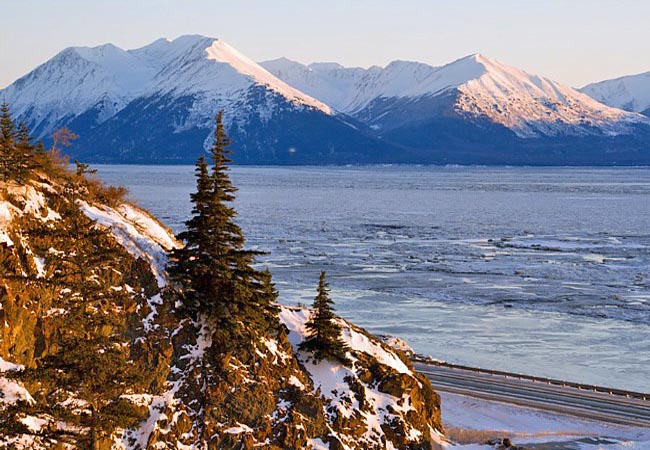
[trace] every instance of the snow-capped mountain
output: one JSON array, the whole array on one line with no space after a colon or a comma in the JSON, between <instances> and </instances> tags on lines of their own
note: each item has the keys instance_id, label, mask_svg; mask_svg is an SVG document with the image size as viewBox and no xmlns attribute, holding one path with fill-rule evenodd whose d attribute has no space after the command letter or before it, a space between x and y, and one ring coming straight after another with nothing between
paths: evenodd
<instances>
[{"instance_id":1,"label":"snow-capped mountain","mask_svg":"<svg viewBox=\"0 0 650 450\"><path fill-rule=\"evenodd\" d=\"M137 89L153 76L156 69L141 65L139 61L129 53L109 44L92 49L88 48L68 48L14 83L2 91L2 95L11 106L13 112L25 120L42 136L58 125L93 108L97 111L97 123L103 122L125 106L133 97Z\"/></svg>"},{"instance_id":2,"label":"snow-capped mountain","mask_svg":"<svg viewBox=\"0 0 650 450\"><path fill-rule=\"evenodd\" d=\"M173 40L161 39L136 50L123 50L109 44L94 48L76 47L65 50L0 92L16 115L47 141L53 130L65 126L82 136L69 153L87 161L162 163L191 163L210 144L215 112L224 108L226 125L233 140L235 162L262 164L394 163L515 164L649 164L650 119L638 113L607 106L574 89L477 54L437 67L417 62L395 61L384 67L346 68L336 63L303 64L283 58L257 64L221 40L200 36L183 36Z\"/></svg>"},{"instance_id":3,"label":"snow-capped mountain","mask_svg":"<svg viewBox=\"0 0 650 450\"><path fill-rule=\"evenodd\" d=\"M581 89L582 92L607 105L629 111L638 112L650 117L650 72L646 72L641 74L626 76L587 85Z\"/></svg>"},{"instance_id":4,"label":"snow-capped mountain","mask_svg":"<svg viewBox=\"0 0 650 450\"><path fill-rule=\"evenodd\" d=\"M328 106L298 91L272 75L223 41L199 36L183 36L174 40L160 39L142 48L127 51L110 44L92 48L86 47L74 47L66 49L4 90L3 94L16 114L23 116L36 126L41 126L46 132L48 123L55 124L66 117L75 116L95 107L101 110L97 120L101 123L123 108L131 101L139 97L159 94L192 95L200 92L205 99L217 96L230 103L241 97L242 93L254 85L261 85L283 96L295 104L313 108L328 114L332 113Z\"/></svg>"},{"instance_id":5,"label":"snow-capped mountain","mask_svg":"<svg viewBox=\"0 0 650 450\"><path fill-rule=\"evenodd\" d=\"M353 114L363 108L374 99L380 97L399 97L411 87L419 84L438 69L422 63L405 61L394 61L384 68L377 66L373 66L368 69L358 68L347 68L337 63L314 63L307 66L284 58L259 63L270 72L291 85L323 101L336 110L348 114Z\"/></svg>"},{"instance_id":6,"label":"snow-capped mountain","mask_svg":"<svg viewBox=\"0 0 650 450\"><path fill-rule=\"evenodd\" d=\"M109 44L94 48L82 47L68 48L0 92L16 116L23 120L41 137L47 139L55 129L66 126L82 136L77 146L79 155L98 160L159 161L192 161L210 141L215 112L224 108L226 122L238 148L244 150L237 155L242 162L272 159L279 163L307 158L309 152L352 151L340 145L346 141L355 146L373 147L374 138L362 134L352 125L335 117L328 105L288 85L223 41L201 36L182 36L172 41L161 39L136 50L124 50ZM306 146L309 133L321 136L321 145Z\"/></svg>"},{"instance_id":7,"label":"snow-capped mountain","mask_svg":"<svg viewBox=\"0 0 650 450\"><path fill-rule=\"evenodd\" d=\"M612 136L632 133L634 124L649 123L644 117L601 104L584 94L546 78L533 75L476 53L441 67L434 67L412 62L395 61L383 68L374 66L366 70L357 68L349 69L333 64L314 64L307 66L284 59L262 63L270 72L337 109L361 120L377 130L388 131L393 127L404 125L404 118L395 116L406 114L415 122L432 115L449 114L461 115L469 119L485 120L506 127L521 138L594 135Z\"/></svg>"}]
</instances>

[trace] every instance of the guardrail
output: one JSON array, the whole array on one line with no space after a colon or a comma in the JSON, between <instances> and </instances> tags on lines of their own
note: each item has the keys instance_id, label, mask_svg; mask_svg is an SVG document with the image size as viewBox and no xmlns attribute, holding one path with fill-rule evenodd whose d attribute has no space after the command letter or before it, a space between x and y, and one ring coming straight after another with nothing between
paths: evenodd
<instances>
[{"instance_id":1,"label":"guardrail","mask_svg":"<svg viewBox=\"0 0 650 450\"><path fill-rule=\"evenodd\" d=\"M650 402L650 394L624 390L620 389L585 384L560 380L551 378L539 377L528 375L489 369L484 369L438 361L416 355L411 357L411 361L432 366L437 366L474 372L501 376L536 382L544 383L550 385L575 388L575 389L620 396L637 399ZM649 383L650 381L650 373L649 375Z\"/></svg>"}]
</instances>

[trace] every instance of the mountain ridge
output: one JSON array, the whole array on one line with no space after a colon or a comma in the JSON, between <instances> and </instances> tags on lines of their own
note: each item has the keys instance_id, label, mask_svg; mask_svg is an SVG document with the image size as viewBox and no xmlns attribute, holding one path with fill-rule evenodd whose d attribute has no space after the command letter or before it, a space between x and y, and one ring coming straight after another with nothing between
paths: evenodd
<instances>
[{"instance_id":1,"label":"mountain ridge","mask_svg":"<svg viewBox=\"0 0 650 450\"><path fill-rule=\"evenodd\" d=\"M650 117L650 71L642 73L624 76L589 84L579 90L605 104L625 110L640 113Z\"/></svg>"},{"instance_id":2,"label":"mountain ridge","mask_svg":"<svg viewBox=\"0 0 650 450\"><path fill-rule=\"evenodd\" d=\"M475 53L438 67L412 61L393 61L384 67L346 68L335 62L303 64L283 58L257 64L221 40L190 34L173 40L159 39L139 49L123 50L112 45L68 48L0 92L6 98L15 114L49 144L54 129L68 126L81 137L68 151L73 157L92 162L162 164L193 163L210 145L213 112L224 108L227 131L235 138L237 164L357 164L380 163L577 165L649 164L650 119L640 114L609 107L576 90Z\"/></svg>"},{"instance_id":3,"label":"mountain ridge","mask_svg":"<svg viewBox=\"0 0 650 450\"><path fill-rule=\"evenodd\" d=\"M403 99L442 95L456 88L462 96L452 105L459 112L487 118L510 129L521 138L545 136L560 134L590 134L589 129L577 130L586 125L598 129L609 135L627 134L626 125L630 123L650 123L644 118L599 104L585 95L544 77L536 76L476 53L464 57L442 66L436 67L414 62L394 61L382 68L375 66L365 70L364 77L375 79L394 76L395 67L416 67L425 74L419 78L412 71L410 82L400 86L385 82L383 87L377 89L362 102L348 102L341 111L354 116L360 114L373 100L391 98ZM308 93L311 85L304 80L308 72L316 74L323 71L311 69L313 65L305 66L285 59L263 62L281 78L286 77ZM353 73L358 75L363 69L348 69L338 66L324 71ZM517 96L521 97L519 103L511 101ZM303 76L303 80L298 79L299 74ZM302 68L302 74L297 73Z\"/></svg>"}]
</instances>

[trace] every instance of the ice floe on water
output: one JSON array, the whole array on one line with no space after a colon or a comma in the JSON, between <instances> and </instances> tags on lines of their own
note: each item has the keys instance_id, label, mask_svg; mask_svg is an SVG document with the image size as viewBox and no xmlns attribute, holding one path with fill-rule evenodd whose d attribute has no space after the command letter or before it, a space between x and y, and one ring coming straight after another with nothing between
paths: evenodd
<instances>
[{"instance_id":1,"label":"ice floe on water","mask_svg":"<svg viewBox=\"0 0 650 450\"><path fill-rule=\"evenodd\" d=\"M249 244L270 252L258 265L270 268L285 303L312 303L319 270L327 270L340 314L375 332L403 336L417 351L455 362L623 387L647 390L647 366L650 356L650 168L330 167L236 167L231 174L239 189L237 207ZM136 199L178 232L190 213L189 193L194 189L193 167L100 166L100 175L113 184L127 184Z\"/></svg>"}]
</instances>

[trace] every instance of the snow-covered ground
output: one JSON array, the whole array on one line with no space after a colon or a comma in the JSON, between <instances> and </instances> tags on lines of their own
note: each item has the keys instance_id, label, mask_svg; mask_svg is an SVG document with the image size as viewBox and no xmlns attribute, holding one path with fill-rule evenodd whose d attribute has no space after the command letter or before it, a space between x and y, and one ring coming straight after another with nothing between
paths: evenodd
<instances>
[{"instance_id":1,"label":"snow-covered ground","mask_svg":"<svg viewBox=\"0 0 650 450\"><path fill-rule=\"evenodd\" d=\"M141 258L149 262L153 272L156 277L159 287L163 287L166 283L165 278L165 269L167 262L167 252L179 246L174 236L163 226L147 213L129 204L123 204L116 208L100 205L90 205L85 202L80 202L80 207L85 214L100 225L109 229L120 244L136 258Z\"/></svg>"},{"instance_id":2,"label":"snow-covered ground","mask_svg":"<svg viewBox=\"0 0 650 450\"><path fill-rule=\"evenodd\" d=\"M467 430L488 431L495 436L510 437L515 444L525 444L558 443L556 449L597 450L650 449L650 429L646 429L606 424L548 412L501 403L477 399L450 393L441 393L442 403L442 415L445 426ZM488 446L466 445L459 448L493 448ZM559 443L565 443L566 447L561 447Z\"/></svg>"},{"instance_id":3,"label":"snow-covered ground","mask_svg":"<svg viewBox=\"0 0 650 450\"><path fill-rule=\"evenodd\" d=\"M280 312L280 319L290 331L289 339L302 363L309 373L314 385L314 389L327 399L340 416L348 418L356 414L363 416L367 426L367 430L354 445L378 443L387 438L382 425L401 418L408 424L407 414L413 408L410 396L406 393L401 399L380 391L370 383L365 383L359 378L358 369L359 361L350 351L347 355L351 363L347 365L328 360L314 361L307 353L300 351L299 346L306 338L307 333L306 324L310 316L310 311L304 308L296 309L283 307ZM399 373L413 376L412 372L394 352L375 342L343 320L338 320L342 330L342 340L354 351L373 356L380 363L393 369ZM349 393L352 385L352 380L363 388L369 409L364 410L357 400L352 400ZM409 427L408 433L409 439L416 440L422 436L422 431ZM442 436L432 428L428 431L435 442L443 442ZM389 445L387 449L394 449L394 445Z\"/></svg>"},{"instance_id":4,"label":"snow-covered ground","mask_svg":"<svg viewBox=\"0 0 650 450\"><path fill-rule=\"evenodd\" d=\"M20 371L25 368L21 365L15 364L5 360L0 357L0 410L6 405L14 404L18 402L34 403L34 400L29 392L24 387L22 384L11 379L5 377L2 375L14 371Z\"/></svg>"}]
</instances>

